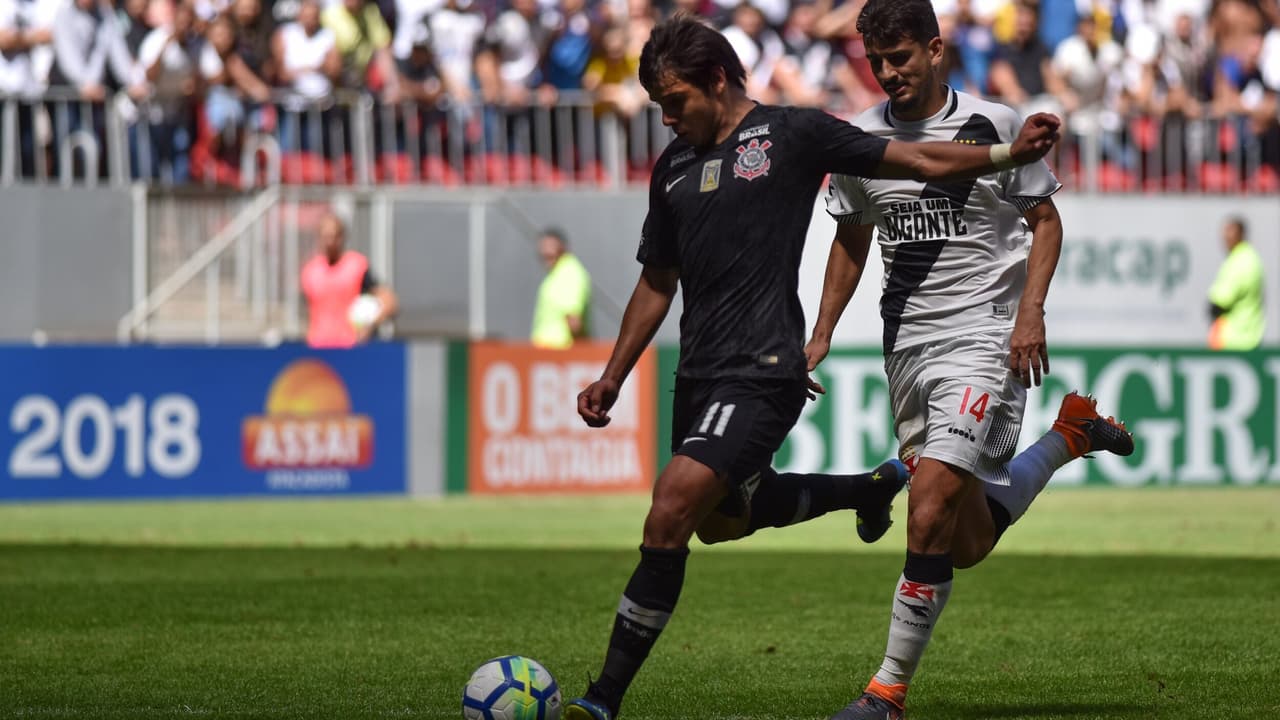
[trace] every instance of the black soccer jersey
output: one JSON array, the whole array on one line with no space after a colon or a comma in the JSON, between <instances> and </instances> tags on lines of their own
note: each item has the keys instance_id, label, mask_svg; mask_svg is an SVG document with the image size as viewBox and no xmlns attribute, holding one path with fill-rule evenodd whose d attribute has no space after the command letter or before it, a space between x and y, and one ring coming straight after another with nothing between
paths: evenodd
<instances>
[{"instance_id":1,"label":"black soccer jersey","mask_svg":"<svg viewBox=\"0 0 1280 720\"><path fill-rule=\"evenodd\" d=\"M887 143L819 110L757 105L723 143L699 152L679 138L660 156L651 177L650 202L636 259L652 267L679 268L684 307L680 323L681 355L677 375L691 378L732 377L805 378L806 367L803 351L805 322L797 291L799 265L817 194L827 173L869 175L882 159Z\"/></svg>"}]
</instances>

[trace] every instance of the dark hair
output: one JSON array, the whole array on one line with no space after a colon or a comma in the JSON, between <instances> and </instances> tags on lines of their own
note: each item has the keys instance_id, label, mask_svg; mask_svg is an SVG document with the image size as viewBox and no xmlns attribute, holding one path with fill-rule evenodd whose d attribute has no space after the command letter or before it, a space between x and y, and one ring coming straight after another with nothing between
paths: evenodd
<instances>
[{"instance_id":1,"label":"dark hair","mask_svg":"<svg viewBox=\"0 0 1280 720\"><path fill-rule=\"evenodd\" d=\"M858 17L856 29L863 37L865 45L880 47L891 46L903 40L911 40L927 46L934 38L940 37L939 25L930 0L868 0Z\"/></svg>"},{"instance_id":2,"label":"dark hair","mask_svg":"<svg viewBox=\"0 0 1280 720\"><path fill-rule=\"evenodd\" d=\"M1241 238L1247 237L1247 224L1245 220L1242 216L1235 215L1227 218L1227 224L1233 225L1237 230Z\"/></svg>"},{"instance_id":3,"label":"dark hair","mask_svg":"<svg viewBox=\"0 0 1280 720\"><path fill-rule=\"evenodd\" d=\"M739 88L745 88L746 71L736 53L723 35L692 14L681 11L654 27L642 50L639 69L639 78L642 86L651 94L658 89L662 76L668 73L710 94L716 78L716 68L722 68L727 82Z\"/></svg>"},{"instance_id":4,"label":"dark hair","mask_svg":"<svg viewBox=\"0 0 1280 720\"><path fill-rule=\"evenodd\" d=\"M554 238L564 247L568 247L567 237L565 231L556 226L550 226L543 229L539 236L540 237L550 237Z\"/></svg>"}]
</instances>

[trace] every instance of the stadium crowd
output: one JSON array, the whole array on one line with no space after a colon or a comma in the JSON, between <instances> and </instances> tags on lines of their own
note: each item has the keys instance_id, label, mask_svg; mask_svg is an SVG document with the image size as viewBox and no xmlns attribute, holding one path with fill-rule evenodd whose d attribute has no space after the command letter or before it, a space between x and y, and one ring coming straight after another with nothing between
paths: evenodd
<instances>
[{"instance_id":1,"label":"stadium crowd","mask_svg":"<svg viewBox=\"0 0 1280 720\"><path fill-rule=\"evenodd\" d=\"M340 97L355 97L377 108L393 108L390 126L375 123L377 152L404 151L411 135L419 158L431 154L420 128L458 129L495 147L515 136L503 124L539 108L574 106L627 121L649 107L635 76L640 51L655 20L681 9L701 14L722 29L749 69L749 94L760 101L819 106L847 118L882 99L854 26L860 0L201 0L0 0L0 93L14 109L4 127L18 149L17 175L30 177L39 163L56 167L66 146L52 140L82 129L101 137L109 124L106 99L127 128L131 174L174 182L219 179L209 168L236 165L247 137L270 136L286 149L339 160L357 129ZM1098 144L1097 156L1121 173L1144 166L1143 152L1169 155L1166 137L1178 137L1178 155L1199 156L1191 143L1222 157L1248 149L1273 181L1280 157L1276 96L1280 88L1280 0L934 0L946 43L945 62L952 85L1030 111L1048 110L1065 116L1070 138ZM559 121L575 139L583 138L582 121Z\"/></svg>"}]
</instances>

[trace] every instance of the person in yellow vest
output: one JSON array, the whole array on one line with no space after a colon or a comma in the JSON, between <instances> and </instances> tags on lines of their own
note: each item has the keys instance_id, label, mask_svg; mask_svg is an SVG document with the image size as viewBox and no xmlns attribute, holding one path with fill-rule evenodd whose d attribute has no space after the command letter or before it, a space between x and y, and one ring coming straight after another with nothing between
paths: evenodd
<instances>
[{"instance_id":1,"label":"person in yellow vest","mask_svg":"<svg viewBox=\"0 0 1280 720\"><path fill-rule=\"evenodd\" d=\"M310 346L320 348L348 348L367 341L380 323L393 316L398 308L398 300L394 292L377 281L369 268L369 261L361 252L345 249L345 227L341 219L330 213L321 220L318 229L317 253L302 267L300 281L301 289L307 300L309 319L307 342ZM364 295L375 297L377 310L372 317L362 317L360 322L353 322L353 304Z\"/></svg>"},{"instance_id":2,"label":"person in yellow vest","mask_svg":"<svg viewBox=\"0 0 1280 720\"><path fill-rule=\"evenodd\" d=\"M589 333L588 318L591 290L590 276L582 263L568 251L565 234L560 230L551 227L540 234L537 252L548 271L539 288L533 318L531 341L536 347L558 349L568 348L577 340L587 337Z\"/></svg>"},{"instance_id":3,"label":"person in yellow vest","mask_svg":"<svg viewBox=\"0 0 1280 720\"><path fill-rule=\"evenodd\" d=\"M1257 251L1246 239L1246 224L1242 218L1232 217L1224 224L1223 235L1227 254L1208 293L1210 315L1212 320L1209 336L1209 346L1216 350L1252 350L1260 345L1265 327L1263 279L1263 263Z\"/></svg>"}]
</instances>

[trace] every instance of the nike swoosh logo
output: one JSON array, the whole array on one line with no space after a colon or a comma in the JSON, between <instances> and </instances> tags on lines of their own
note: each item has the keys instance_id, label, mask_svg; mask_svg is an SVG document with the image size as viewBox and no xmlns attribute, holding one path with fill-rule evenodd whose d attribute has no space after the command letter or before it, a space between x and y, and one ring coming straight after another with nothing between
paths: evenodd
<instances>
[{"instance_id":1,"label":"nike swoosh logo","mask_svg":"<svg viewBox=\"0 0 1280 720\"><path fill-rule=\"evenodd\" d=\"M701 441L705 441L709 438L703 437L687 437L682 444L687 444L693 442Z\"/></svg>"},{"instance_id":2,"label":"nike swoosh logo","mask_svg":"<svg viewBox=\"0 0 1280 720\"><path fill-rule=\"evenodd\" d=\"M674 186L687 177L687 175L683 175L666 184L665 189L668 194Z\"/></svg>"}]
</instances>

